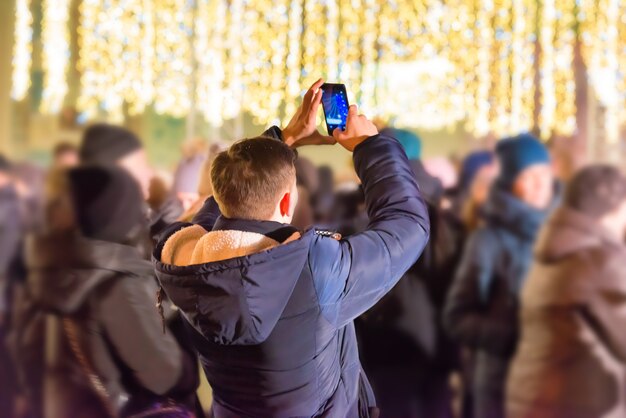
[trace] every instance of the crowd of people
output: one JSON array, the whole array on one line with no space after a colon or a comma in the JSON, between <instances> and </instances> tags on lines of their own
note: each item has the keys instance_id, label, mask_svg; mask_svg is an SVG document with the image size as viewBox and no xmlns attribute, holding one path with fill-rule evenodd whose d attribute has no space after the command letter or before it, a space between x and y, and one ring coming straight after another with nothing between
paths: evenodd
<instances>
[{"instance_id":1,"label":"crowd of people","mask_svg":"<svg viewBox=\"0 0 626 418\"><path fill-rule=\"evenodd\" d=\"M409 130L376 126L351 105L346 128L324 136L315 126L322 93L320 80L307 91L296 114L285 128L272 127L257 137L233 142L187 142L172 178L151 168L140 138L123 127L97 123L86 128L79 145L57 144L48 170L0 156L0 415L12 418L154 417L521 418L606 418L626 415L626 178L618 167L593 163L564 177L556 168L555 153L530 133L499 140L494 148L473 151L456 164L422 160L420 139ZM297 156L296 147L338 144L353 153L354 180L338 182L331 169ZM212 388L212 404L205 411L197 396L201 372Z\"/></svg>"}]
</instances>

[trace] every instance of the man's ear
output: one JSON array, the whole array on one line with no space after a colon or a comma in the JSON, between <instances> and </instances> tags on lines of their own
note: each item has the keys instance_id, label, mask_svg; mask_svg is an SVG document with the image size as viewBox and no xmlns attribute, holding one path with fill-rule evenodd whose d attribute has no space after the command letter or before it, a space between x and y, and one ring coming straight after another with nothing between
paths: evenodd
<instances>
[{"instance_id":1,"label":"man's ear","mask_svg":"<svg viewBox=\"0 0 626 418\"><path fill-rule=\"evenodd\" d=\"M291 194L290 192L286 192L281 199L279 203L279 208L281 217L282 216L290 216L291 214L291 209L290 205L291 199Z\"/></svg>"}]
</instances>

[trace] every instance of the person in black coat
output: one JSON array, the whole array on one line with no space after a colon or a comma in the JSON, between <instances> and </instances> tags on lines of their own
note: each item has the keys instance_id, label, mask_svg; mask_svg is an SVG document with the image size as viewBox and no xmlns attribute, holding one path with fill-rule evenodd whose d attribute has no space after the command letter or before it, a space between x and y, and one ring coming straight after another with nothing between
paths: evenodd
<instances>
[{"instance_id":1,"label":"person in black coat","mask_svg":"<svg viewBox=\"0 0 626 418\"><path fill-rule=\"evenodd\" d=\"M478 418L504 418L504 395L508 366L516 347L518 328L519 293L532 257L532 250L536 235L546 216L553 197L553 179L548 151L537 139L527 134L500 141L496 150L501 170L483 210L484 226L475 231L469 238L445 307L444 320L450 335L459 342L475 350L476 354L472 389L474 396L474 416Z\"/></svg>"},{"instance_id":2,"label":"person in black coat","mask_svg":"<svg viewBox=\"0 0 626 418\"><path fill-rule=\"evenodd\" d=\"M409 131L387 128L383 132L399 138L409 158L412 170L426 201L431 229L430 239L422 256L384 298L356 321L361 360L371 382L381 410L381 418L447 418L452 416L452 397L448 382L450 372L456 364L457 357L455 348L444 333L441 324L441 314L445 297L452 277L450 267L454 266L458 257L456 234L447 213L440 209L443 188L440 181L427 173L419 160L420 139Z\"/></svg>"},{"instance_id":3,"label":"person in black coat","mask_svg":"<svg viewBox=\"0 0 626 418\"><path fill-rule=\"evenodd\" d=\"M38 334L22 333L15 356L30 388L41 384L42 409L44 416L65 417L86 417L129 416L165 404L172 398L190 410L195 408L195 389L199 385L194 352L183 350L171 331L162 323L154 303L158 287L150 263L141 253L136 244L144 236L145 228L142 195L138 185L127 173L117 168L82 167L69 172L69 186L77 228L58 229L29 237L26 244L26 261L29 270L26 288L30 301L35 308L19 323L31 328L35 318L41 318L44 329ZM43 365L37 376L28 369L33 362ZM39 404L40 399L32 399L33 404ZM46 347L45 354L41 350L41 343ZM33 358L42 354L46 359Z\"/></svg>"}]
</instances>

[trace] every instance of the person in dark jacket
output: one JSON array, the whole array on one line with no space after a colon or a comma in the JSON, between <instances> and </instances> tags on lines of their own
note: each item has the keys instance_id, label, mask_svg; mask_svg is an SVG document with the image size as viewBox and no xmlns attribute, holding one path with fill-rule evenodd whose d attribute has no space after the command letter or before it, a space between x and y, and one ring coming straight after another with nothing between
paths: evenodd
<instances>
[{"instance_id":1,"label":"person in dark jacket","mask_svg":"<svg viewBox=\"0 0 626 418\"><path fill-rule=\"evenodd\" d=\"M444 314L444 322L451 336L476 352L472 390L474 394L474 416L478 418L504 418L504 389L509 363L516 346L518 330L518 311L519 293L532 257L532 247L538 230L543 222L553 198L553 181L548 150L534 137L524 134L516 137L500 141L496 150L501 170L483 210L484 226L476 230L469 238L448 297Z\"/></svg>"},{"instance_id":2,"label":"person in dark jacket","mask_svg":"<svg viewBox=\"0 0 626 418\"><path fill-rule=\"evenodd\" d=\"M615 166L597 165L582 169L568 184L563 203L541 232L535 252L534 261L522 293L521 320L521 337L516 355L512 362L507 388L507 418L602 418L626 416L626 247L624 240L626 229L626 178Z\"/></svg>"},{"instance_id":3,"label":"person in dark jacket","mask_svg":"<svg viewBox=\"0 0 626 418\"><path fill-rule=\"evenodd\" d=\"M125 171L114 168L83 167L70 171L69 185L78 229L59 230L29 238L26 245L26 258L29 269L27 289L38 310L46 315L45 328L46 356L43 373L43 410L46 417L94 417L127 416L153 408L172 398L191 409L195 407L195 389L198 384L194 355L181 349L171 332L162 324L154 304L158 287L154 280L152 267L135 245L145 231L141 189ZM26 344L18 357L27 354L28 348Z\"/></svg>"},{"instance_id":4,"label":"person in dark jacket","mask_svg":"<svg viewBox=\"0 0 626 418\"><path fill-rule=\"evenodd\" d=\"M457 362L456 350L444 333L441 324L441 314L445 298L452 276L449 269L455 265L458 258L454 233L445 213L439 208L443 190L439 180L429 175L423 168L418 158L420 146L420 139L412 132L396 129L383 130L397 136L411 162L413 173L420 186L425 183L430 185L429 194L422 190L427 204L431 233L429 242L420 258L384 298L356 321L361 361L373 387L381 412L381 418L446 418L452 416L452 395L449 385L450 372Z\"/></svg>"},{"instance_id":5,"label":"person in dark jacket","mask_svg":"<svg viewBox=\"0 0 626 418\"><path fill-rule=\"evenodd\" d=\"M203 217L203 224L182 224L157 247L154 258L159 279L169 297L184 313L214 396L213 413L216 418L235 417L368 417L375 413L375 401L359 361L353 320L377 302L415 262L428 239L429 226L426 208L402 148L395 139L377 133L375 126L351 106L345 131L335 130L333 140L317 133L315 121L322 94L320 79L309 89L296 116L282 132L274 126L262 137L238 142L214 161L212 175L216 204L211 207L222 212ZM314 143L331 143L335 140L354 154L355 169L362 180L371 221L367 231L344 239L330 232L313 229L301 232L289 225L297 200L294 154L288 147Z\"/></svg>"},{"instance_id":6,"label":"person in dark jacket","mask_svg":"<svg viewBox=\"0 0 626 418\"><path fill-rule=\"evenodd\" d=\"M484 222L481 215L490 190L498 171L494 153L487 150L471 152L462 161L459 185L452 192L452 206L447 213L454 235L457 256L452 264L448 266L449 277L453 278L468 238ZM459 357L459 367L460 371L458 383L462 399L460 416L464 418L473 418L473 403L472 384L474 372L474 352L470 347L462 346L458 349Z\"/></svg>"}]
</instances>

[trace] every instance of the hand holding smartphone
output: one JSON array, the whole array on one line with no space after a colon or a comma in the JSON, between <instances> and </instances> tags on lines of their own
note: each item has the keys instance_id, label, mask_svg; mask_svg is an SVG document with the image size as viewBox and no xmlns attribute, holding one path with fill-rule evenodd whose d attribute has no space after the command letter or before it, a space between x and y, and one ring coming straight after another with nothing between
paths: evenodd
<instances>
[{"instance_id":1,"label":"hand holding smartphone","mask_svg":"<svg viewBox=\"0 0 626 418\"><path fill-rule=\"evenodd\" d=\"M321 86L322 94L322 107L323 107L328 134L332 136L335 129L338 128L345 131L348 114L349 106L345 85L343 84L325 83Z\"/></svg>"}]
</instances>

